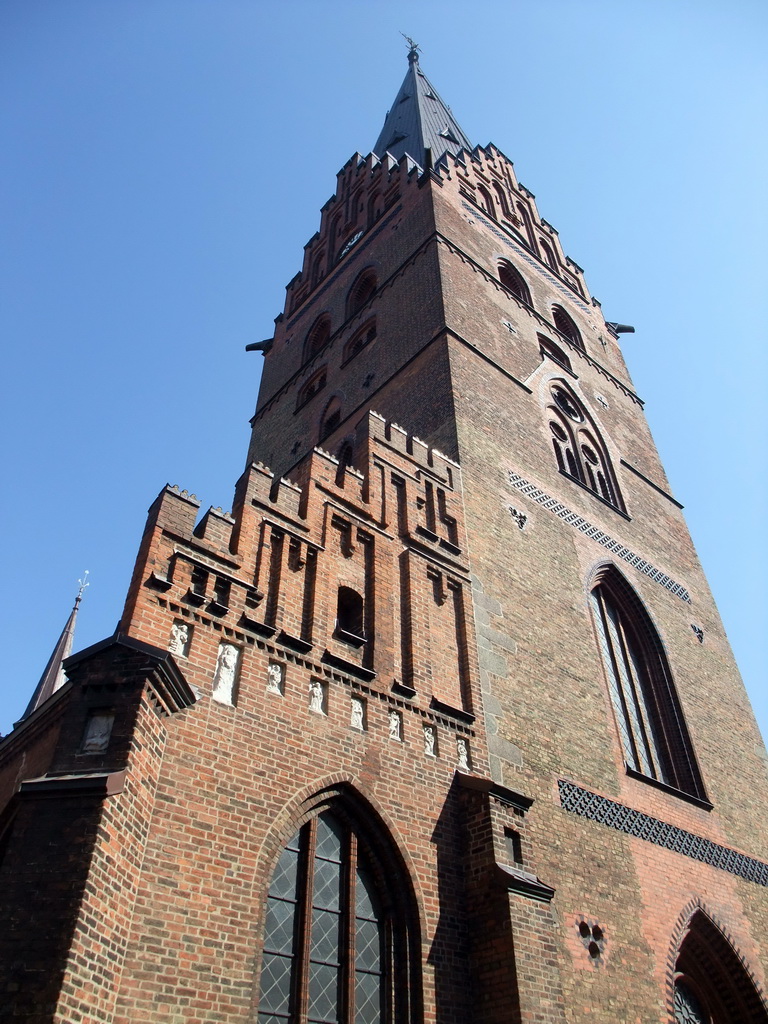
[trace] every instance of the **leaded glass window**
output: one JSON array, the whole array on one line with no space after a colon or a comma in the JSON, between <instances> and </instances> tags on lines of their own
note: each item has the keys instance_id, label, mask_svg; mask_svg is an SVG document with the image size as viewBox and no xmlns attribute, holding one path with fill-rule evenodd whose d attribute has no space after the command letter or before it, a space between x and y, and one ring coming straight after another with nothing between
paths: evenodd
<instances>
[{"instance_id":1,"label":"leaded glass window","mask_svg":"<svg viewBox=\"0 0 768 1024\"><path fill-rule=\"evenodd\" d=\"M387 1024L394 1019L392 952L383 939L390 931L370 861L361 841L347 821L327 811L307 823L288 843L277 862L268 894L259 1011L260 1024Z\"/></svg>"},{"instance_id":2,"label":"leaded glass window","mask_svg":"<svg viewBox=\"0 0 768 1024\"><path fill-rule=\"evenodd\" d=\"M710 1019L703 1009L700 1002L688 986L683 981L678 981L675 986L674 1002L675 1024L709 1024Z\"/></svg>"}]
</instances>

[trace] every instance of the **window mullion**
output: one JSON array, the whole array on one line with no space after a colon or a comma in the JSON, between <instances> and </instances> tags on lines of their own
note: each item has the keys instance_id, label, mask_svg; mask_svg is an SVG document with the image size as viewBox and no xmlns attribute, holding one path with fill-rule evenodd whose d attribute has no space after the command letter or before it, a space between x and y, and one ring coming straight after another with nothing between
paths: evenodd
<instances>
[{"instance_id":1,"label":"window mullion","mask_svg":"<svg viewBox=\"0 0 768 1024\"><path fill-rule=\"evenodd\" d=\"M357 853L357 837L350 831L347 837L348 849L343 880L342 907L342 947L340 959L342 971L342 1003L340 1019L344 1024L354 1024L355 988L355 896Z\"/></svg>"},{"instance_id":2,"label":"window mullion","mask_svg":"<svg viewBox=\"0 0 768 1024\"><path fill-rule=\"evenodd\" d=\"M297 946L298 963L294 975L294 992L293 996L295 1011L292 1017L292 1024L306 1024L308 1016L308 986L311 935L315 848L316 848L316 819L312 819L306 826L307 838L302 850L303 859L300 872L302 883L302 890L300 894L300 903L299 940Z\"/></svg>"}]
</instances>

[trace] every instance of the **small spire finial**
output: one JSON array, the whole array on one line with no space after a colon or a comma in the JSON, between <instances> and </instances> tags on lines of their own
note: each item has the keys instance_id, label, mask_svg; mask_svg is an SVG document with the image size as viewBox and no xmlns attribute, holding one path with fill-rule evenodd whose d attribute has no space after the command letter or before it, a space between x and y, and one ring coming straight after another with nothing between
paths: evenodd
<instances>
[{"instance_id":1,"label":"small spire finial","mask_svg":"<svg viewBox=\"0 0 768 1024\"><path fill-rule=\"evenodd\" d=\"M418 55L420 48L416 42L410 37L401 32L400 34L402 35L408 45L409 49L408 57L409 63L414 63L418 64Z\"/></svg>"}]
</instances>

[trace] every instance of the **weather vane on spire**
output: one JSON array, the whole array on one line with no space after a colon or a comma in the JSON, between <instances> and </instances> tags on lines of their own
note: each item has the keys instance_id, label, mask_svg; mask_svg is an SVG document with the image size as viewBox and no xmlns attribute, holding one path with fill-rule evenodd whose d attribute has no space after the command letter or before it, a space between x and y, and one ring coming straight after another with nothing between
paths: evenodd
<instances>
[{"instance_id":1,"label":"weather vane on spire","mask_svg":"<svg viewBox=\"0 0 768 1024\"><path fill-rule=\"evenodd\" d=\"M77 607L82 599L85 589L90 585L87 578L89 574L89 570L85 570L82 579L78 579L79 590L75 602L75 607Z\"/></svg>"},{"instance_id":2,"label":"weather vane on spire","mask_svg":"<svg viewBox=\"0 0 768 1024\"><path fill-rule=\"evenodd\" d=\"M418 62L418 53L420 52L420 48L416 42L412 38L401 32L401 34L406 41L409 47L408 59L412 62Z\"/></svg>"}]
</instances>

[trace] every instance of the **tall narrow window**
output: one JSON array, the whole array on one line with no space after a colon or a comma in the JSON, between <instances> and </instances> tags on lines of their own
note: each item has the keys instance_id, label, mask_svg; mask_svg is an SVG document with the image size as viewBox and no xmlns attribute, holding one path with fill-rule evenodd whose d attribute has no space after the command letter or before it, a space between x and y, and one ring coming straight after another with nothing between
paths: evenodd
<instances>
[{"instance_id":1,"label":"tall narrow window","mask_svg":"<svg viewBox=\"0 0 768 1024\"><path fill-rule=\"evenodd\" d=\"M611 567L604 572L590 596L596 629L624 757L627 769L701 799L705 799L703 786L663 648L655 629L636 594L617 571Z\"/></svg>"},{"instance_id":2,"label":"tall narrow window","mask_svg":"<svg viewBox=\"0 0 768 1024\"><path fill-rule=\"evenodd\" d=\"M268 893L258 1018L261 1024L403 1024L411 1017L406 945L407 926L396 906L397 896L385 888L385 882L394 889L397 882L375 861L376 856L345 817L326 810L303 826L286 845L277 864Z\"/></svg>"},{"instance_id":3,"label":"tall narrow window","mask_svg":"<svg viewBox=\"0 0 768 1024\"><path fill-rule=\"evenodd\" d=\"M517 297L527 305L531 306L531 297L527 284L517 269L508 260L501 260L498 266L499 279L503 285Z\"/></svg>"}]
</instances>

